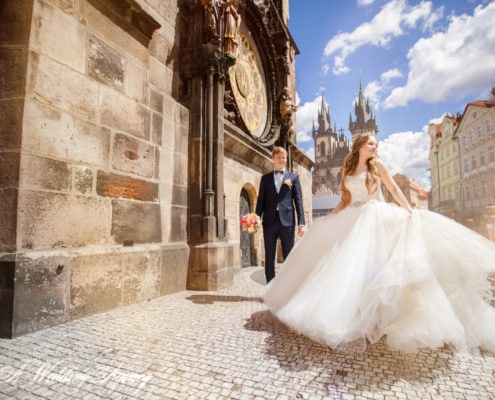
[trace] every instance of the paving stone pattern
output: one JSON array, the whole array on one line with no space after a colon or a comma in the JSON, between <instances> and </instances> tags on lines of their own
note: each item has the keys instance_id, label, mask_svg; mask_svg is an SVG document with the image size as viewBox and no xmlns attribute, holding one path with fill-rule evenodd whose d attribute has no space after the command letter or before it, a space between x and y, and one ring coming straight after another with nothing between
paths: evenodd
<instances>
[{"instance_id":1,"label":"paving stone pattern","mask_svg":"<svg viewBox=\"0 0 495 400\"><path fill-rule=\"evenodd\" d=\"M264 280L262 268L253 267L242 270L233 287L215 292L184 291L149 301L102 313L10 340L0 338L0 399L113 399L207 399L274 399L278 400L301 399L378 399L382 400L409 399L450 399L495 400L495 354L457 354L446 348L407 354L388 350L382 342L363 349L356 346L333 350L291 332L273 318L261 301Z\"/></svg>"}]
</instances>

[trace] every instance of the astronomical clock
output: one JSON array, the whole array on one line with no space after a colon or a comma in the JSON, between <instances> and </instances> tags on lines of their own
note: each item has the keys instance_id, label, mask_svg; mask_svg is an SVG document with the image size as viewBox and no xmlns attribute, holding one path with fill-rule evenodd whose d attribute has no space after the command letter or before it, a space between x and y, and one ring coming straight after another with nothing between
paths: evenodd
<instances>
[{"instance_id":1,"label":"astronomical clock","mask_svg":"<svg viewBox=\"0 0 495 400\"><path fill-rule=\"evenodd\" d=\"M265 130L268 118L268 99L267 94L266 81L258 51L249 33L243 33L241 32L239 36L239 45L237 54L236 63L229 68L229 76L233 95L243 122L251 134L256 138L260 138Z\"/></svg>"}]
</instances>

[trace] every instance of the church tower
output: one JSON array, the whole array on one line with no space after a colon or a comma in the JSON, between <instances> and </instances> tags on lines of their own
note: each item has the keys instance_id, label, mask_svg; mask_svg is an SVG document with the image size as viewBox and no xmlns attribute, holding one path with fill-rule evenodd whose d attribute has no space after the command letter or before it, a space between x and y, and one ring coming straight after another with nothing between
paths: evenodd
<instances>
[{"instance_id":1,"label":"church tower","mask_svg":"<svg viewBox=\"0 0 495 400\"><path fill-rule=\"evenodd\" d=\"M322 96L321 108L318 113L318 130L313 126L313 136L315 152L315 165L313 175L313 192L322 191L337 194L339 190L341 179L341 168L345 157L349 152L349 142L344 134L344 130L340 129L338 134L336 127L331 128L331 116L329 107L325 103L323 95Z\"/></svg>"},{"instance_id":2,"label":"church tower","mask_svg":"<svg viewBox=\"0 0 495 400\"><path fill-rule=\"evenodd\" d=\"M354 104L354 111L357 119L353 122L352 115L349 116L349 130L352 135L352 141L357 136L361 134L367 133L371 133L376 136L378 130L377 125L370 106L368 99L364 98L361 81L360 84L358 100Z\"/></svg>"},{"instance_id":3,"label":"church tower","mask_svg":"<svg viewBox=\"0 0 495 400\"><path fill-rule=\"evenodd\" d=\"M361 83L360 83L358 100L354 102L355 121L350 115L349 124L349 129L353 139L348 140L342 128L337 131L336 127L331 127L331 118L329 106L326 105L323 95L320 109L318 113L318 129L313 125L313 136L315 152L315 165L313 175L313 194L320 193L339 194L341 181L341 170L344 159L349 153L352 146L352 142L357 135L368 133L377 134L378 128L368 100L364 97Z\"/></svg>"}]
</instances>

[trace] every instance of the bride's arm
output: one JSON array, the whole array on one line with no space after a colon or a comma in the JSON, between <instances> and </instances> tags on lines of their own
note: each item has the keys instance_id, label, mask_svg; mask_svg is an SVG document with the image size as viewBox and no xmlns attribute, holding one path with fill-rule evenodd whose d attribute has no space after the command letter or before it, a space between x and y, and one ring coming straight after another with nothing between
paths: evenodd
<instances>
[{"instance_id":1,"label":"bride's arm","mask_svg":"<svg viewBox=\"0 0 495 400\"><path fill-rule=\"evenodd\" d=\"M376 159L376 166L378 170L379 175L385 185L399 205L404 208L411 213L412 212L412 208L405 196L397 184L392 177L387 167L380 161Z\"/></svg>"},{"instance_id":2,"label":"bride's arm","mask_svg":"<svg viewBox=\"0 0 495 400\"><path fill-rule=\"evenodd\" d=\"M337 206L327 213L327 215L333 214L338 212L344 208L344 203L341 199L340 201L337 205Z\"/></svg>"}]
</instances>

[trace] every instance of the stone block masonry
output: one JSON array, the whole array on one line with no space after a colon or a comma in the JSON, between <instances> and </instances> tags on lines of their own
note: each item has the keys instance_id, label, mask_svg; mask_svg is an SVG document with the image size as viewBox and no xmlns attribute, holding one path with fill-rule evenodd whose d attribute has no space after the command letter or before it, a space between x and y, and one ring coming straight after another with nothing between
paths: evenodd
<instances>
[{"instance_id":1,"label":"stone block masonry","mask_svg":"<svg viewBox=\"0 0 495 400\"><path fill-rule=\"evenodd\" d=\"M0 21L5 28L0 35L0 71L3 77L0 86L0 203L0 300L4 306L0 314L0 337L12 337L106 310L185 289L189 254L185 231L187 175L183 175L187 161L187 132L180 129L180 107L169 90L171 82L156 84L157 77L173 77L160 44L168 46L175 41L173 25L163 30L156 30L173 19L150 6L145 10L133 1L132 20L109 15L112 8L120 12L123 2L82 1L74 3L45 0L24 0L7 4L0 13ZM161 168L159 163L171 161L171 168ZM186 135L185 144L175 136ZM167 6L168 12L177 13L176 8ZM161 227L168 226L166 235Z\"/></svg>"}]
</instances>

